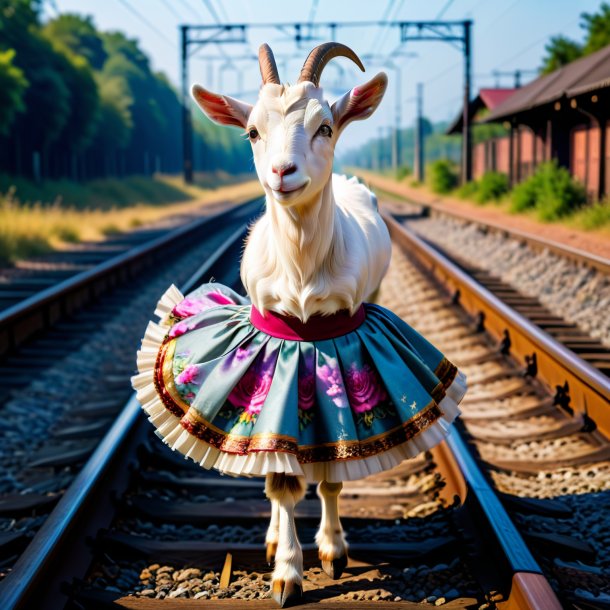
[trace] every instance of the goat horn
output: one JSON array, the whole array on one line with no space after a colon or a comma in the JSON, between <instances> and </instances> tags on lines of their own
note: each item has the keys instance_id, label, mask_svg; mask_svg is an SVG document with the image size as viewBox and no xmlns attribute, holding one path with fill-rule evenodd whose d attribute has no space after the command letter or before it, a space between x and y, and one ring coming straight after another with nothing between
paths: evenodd
<instances>
[{"instance_id":1,"label":"goat horn","mask_svg":"<svg viewBox=\"0 0 610 610\"><path fill-rule=\"evenodd\" d=\"M323 70L327 63L334 58L340 56L350 58L364 73L365 69L359 58L354 51L345 45L335 42L330 42L319 45L312 50L306 60L302 68L298 82L311 81L317 88L319 85L319 80Z\"/></svg>"},{"instance_id":2,"label":"goat horn","mask_svg":"<svg viewBox=\"0 0 610 610\"><path fill-rule=\"evenodd\" d=\"M271 48L266 44L262 44L259 49L259 63L263 84L271 83L276 84L280 84L280 79L276 63Z\"/></svg>"}]
</instances>

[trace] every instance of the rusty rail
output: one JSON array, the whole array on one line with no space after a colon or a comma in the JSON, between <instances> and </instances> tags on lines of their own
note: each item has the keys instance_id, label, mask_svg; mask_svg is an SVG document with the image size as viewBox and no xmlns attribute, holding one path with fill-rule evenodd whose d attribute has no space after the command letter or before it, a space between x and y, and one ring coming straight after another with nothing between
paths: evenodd
<instances>
[{"instance_id":1,"label":"rusty rail","mask_svg":"<svg viewBox=\"0 0 610 610\"><path fill-rule=\"evenodd\" d=\"M92 268L77 274L26 299L0 312L0 357L14 350L33 335L51 326L65 316L77 310L109 289L124 282L167 256L176 248L183 248L197 238L202 230L219 222L230 214L235 213L236 207L254 210L261 197L256 197L236 206L212 215L201 218L175 229L160 237L112 258Z\"/></svg>"},{"instance_id":2,"label":"rusty rail","mask_svg":"<svg viewBox=\"0 0 610 610\"><path fill-rule=\"evenodd\" d=\"M498 298L479 284L458 267L386 212L384 216L393 239L413 255L426 270L446 288L469 314L482 320L486 331L499 341L508 334L510 341L510 354L525 367L527 358L536 353L537 363L537 378L545 384L554 395L556 388L565 388L567 384L570 407L583 413L593 420L606 436L610 436L610 379L597 370L527 319L506 305Z\"/></svg>"}]
</instances>

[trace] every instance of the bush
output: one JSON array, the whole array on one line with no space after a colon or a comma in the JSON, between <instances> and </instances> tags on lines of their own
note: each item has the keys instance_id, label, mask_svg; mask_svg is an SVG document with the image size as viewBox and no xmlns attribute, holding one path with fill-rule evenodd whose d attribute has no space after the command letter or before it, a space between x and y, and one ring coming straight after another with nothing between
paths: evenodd
<instances>
[{"instance_id":1,"label":"bush","mask_svg":"<svg viewBox=\"0 0 610 610\"><path fill-rule=\"evenodd\" d=\"M412 173L410 167L406 165L404 165L397 168L395 176L396 176L396 180L401 181L402 181L406 178Z\"/></svg>"},{"instance_id":2,"label":"bush","mask_svg":"<svg viewBox=\"0 0 610 610\"><path fill-rule=\"evenodd\" d=\"M586 191L583 185L574 180L567 169L559 166L556 161L541 163L534 175L516 187L513 192L511 210L518 211L535 208L540 219L548 221L556 220L567 215L586 202Z\"/></svg>"},{"instance_id":3,"label":"bush","mask_svg":"<svg viewBox=\"0 0 610 610\"><path fill-rule=\"evenodd\" d=\"M440 194L445 194L450 192L457 186L458 180L458 176L454 165L447 160L439 159L430 164L428 171L429 181L430 186L433 192Z\"/></svg>"},{"instance_id":4,"label":"bush","mask_svg":"<svg viewBox=\"0 0 610 610\"><path fill-rule=\"evenodd\" d=\"M534 175L525 181L517 185L512 191L510 209L513 212L522 212L535 207L538 194L538 184Z\"/></svg>"},{"instance_id":5,"label":"bush","mask_svg":"<svg viewBox=\"0 0 610 610\"><path fill-rule=\"evenodd\" d=\"M610 224L610 200L606 200L605 202L597 202L582 209L577 218L578 223L586 230L593 230Z\"/></svg>"},{"instance_id":6,"label":"bush","mask_svg":"<svg viewBox=\"0 0 610 610\"><path fill-rule=\"evenodd\" d=\"M476 181L464 182L458 189L456 193L459 198L466 199L475 199L479 189L479 185Z\"/></svg>"},{"instance_id":7,"label":"bush","mask_svg":"<svg viewBox=\"0 0 610 610\"><path fill-rule=\"evenodd\" d=\"M508 177L502 173L493 171L489 171L484 174L479 182L475 198L480 203L485 203L489 201L497 201L503 197L509 190Z\"/></svg>"}]
</instances>

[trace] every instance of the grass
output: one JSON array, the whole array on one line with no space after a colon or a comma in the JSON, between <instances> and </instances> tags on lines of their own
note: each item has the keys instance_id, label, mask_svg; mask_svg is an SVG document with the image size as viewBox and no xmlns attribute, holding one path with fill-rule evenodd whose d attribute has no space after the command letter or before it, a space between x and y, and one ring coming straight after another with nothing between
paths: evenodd
<instances>
[{"instance_id":1,"label":"grass","mask_svg":"<svg viewBox=\"0 0 610 610\"><path fill-rule=\"evenodd\" d=\"M562 172L549 166L542 169L544 176L523 182L515 187L511 192L506 192L507 187L506 180L493 175L476 182L467 183L448 193L476 205L491 203L498 209L506 213L523 215L533 220L546 223L553 222L576 229L587 231L596 231L610 236L610 197L602 202L585 203L582 188ZM352 167L351 171L358 174L358 169ZM422 185L412 183L408 185L413 187Z\"/></svg>"},{"instance_id":2,"label":"grass","mask_svg":"<svg viewBox=\"0 0 610 610\"><path fill-rule=\"evenodd\" d=\"M591 230L603 229L610 234L610 199L603 202L597 202L584 207L573 214L570 220L578 229Z\"/></svg>"},{"instance_id":3,"label":"grass","mask_svg":"<svg viewBox=\"0 0 610 610\"><path fill-rule=\"evenodd\" d=\"M244 199L261 191L255 181L230 184L217 188L211 188L212 180L208 175L204 179L207 187L183 185L179 177L160 176L155 178L133 177L122 180L98 180L82 184L67 181L47 182L41 186L21 179L10 180L2 175L0 184L0 264L5 265L30 256L42 254L81 241L96 240L171 216L191 212L200 206L226 199ZM221 179L220 183L229 181Z\"/></svg>"}]
</instances>

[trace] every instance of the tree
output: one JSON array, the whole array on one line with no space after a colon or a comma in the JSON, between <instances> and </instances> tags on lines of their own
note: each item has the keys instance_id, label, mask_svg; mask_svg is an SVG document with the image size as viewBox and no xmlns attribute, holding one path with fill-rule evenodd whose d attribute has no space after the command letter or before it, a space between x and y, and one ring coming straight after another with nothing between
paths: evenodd
<instances>
[{"instance_id":1,"label":"tree","mask_svg":"<svg viewBox=\"0 0 610 610\"><path fill-rule=\"evenodd\" d=\"M68 50L74 55L85 58L93 70L101 70L108 56L102 39L96 30L91 17L72 14L63 14L47 23L43 30L47 39L51 40L58 46Z\"/></svg>"},{"instance_id":2,"label":"tree","mask_svg":"<svg viewBox=\"0 0 610 610\"><path fill-rule=\"evenodd\" d=\"M25 110L25 106L23 100L25 91L29 83L24 76L23 71L13 64L13 59L15 55L15 51L11 49L0 53L0 107L3 111L0 115L0 135L5 135L7 134L16 114Z\"/></svg>"},{"instance_id":3,"label":"tree","mask_svg":"<svg viewBox=\"0 0 610 610\"><path fill-rule=\"evenodd\" d=\"M73 14L63 14L41 25L40 18L42 0L0 0L0 171L29 176L41 174L42 178L70 176L81 179L110 175L122 175L155 171L157 158L164 172L179 171L181 163L181 105L175 90L164 75L152 71L149 59L136 41L119 32L100 32L91 18ZM249 169L249 149L238 134L216 127L203 118L193 136L205 170L224 167L227 171Z\"/></svg>"},{"instance_id":4,"label":"tree","mask_svg":"<svg viewBox=\"0 0 610 610\"><path fill-rule=\"evenodd\" d=\"M546 55L543 59L543 64L541 68L541 73L546 74L550 73L571 62L579 58L583 55L583 50L582 45L562 35L552 36L550 41L545 47Z\"/></svg>"},{"instance_id":5,"label":"tree","mask_svg":"<svg viewBox=\"0 0 610 610\"><path fill-rule=\"evenodd\" d=\"M56 53L52 56L56 71L70 92L70 111L67 122L59 137L57 144L61 151L69 151L74 154L78 154L84 151L89 145L97 129L97 123L99 104L99 98L96 83L88 61L83 57L74 54L66 47L58 46L50 41ZM46 31L42 34L46 37L48 33Z\"/></svg>"},{"instance_id":6,"label":"tree","mask_svg":"<svg viewBox=\"0 0 610 610\"><path fill-rule=\"evenodd\" d=\"M594 14L583 13L581 16L581 26L586 32L585 42L583 50L585 55L595 52L606 46L610 45L610 4L603 2L598 13Z\"/></svg>"}]
</instances>

